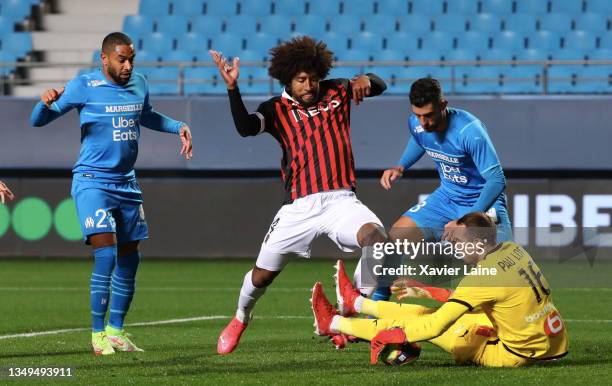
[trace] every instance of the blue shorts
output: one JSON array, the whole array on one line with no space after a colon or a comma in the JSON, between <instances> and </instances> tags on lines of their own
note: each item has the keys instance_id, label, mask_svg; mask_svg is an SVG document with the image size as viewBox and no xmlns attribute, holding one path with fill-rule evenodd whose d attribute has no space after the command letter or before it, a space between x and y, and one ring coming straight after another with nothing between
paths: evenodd
<instances>
[{"instance_id":1,"label":"blue shorts","mask_svg":"<svg viewBox=\"0 0 612 386\"><path fill-rule=\"evenodd\" d=\"M411 218L417 225L423 234L424 238L429 241L436 240L440 240L444 231L444 227L448 222L459 219L459 213L464 213L465 209L470 207L476 202L458 202L454 200L446 194L440 189L436 189L427 199L419 203L406 211L403 215ZM497 242L512 240L512 229L506 203L506 196L502 193L497 199L487 213L495 215L497 227Z\"/></svg>"},{"instance_id":2,"label":"blue shorts","mask_svg":"<svg viewBox=\"0 0 612 386\"><path fill-rule=\"evenodd\" d=\"M116 233L118 243L140 240L148 238L148 229L142 204L142 196L140 187L136 181L124 182L102 182L80 174L74 174L71 193L76 205L77 213L84 238L87 244L89 235L101 233Z\"/></svg>"}]
</instances>

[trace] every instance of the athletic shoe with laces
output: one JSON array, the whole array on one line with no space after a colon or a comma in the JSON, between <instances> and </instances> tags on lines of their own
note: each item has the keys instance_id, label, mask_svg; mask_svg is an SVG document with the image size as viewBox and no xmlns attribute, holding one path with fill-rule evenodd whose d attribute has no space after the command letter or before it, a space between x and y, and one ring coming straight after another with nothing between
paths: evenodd
<instances>
[{"instance_id":1,"label":"athletic shoe with laces","mask_svg":"<svg viewBox=\"0 0 612 386\"><path fill-rule=\"evenodd\" d=\"M115 351L105 332L101 331L102 332L92 332L92 341L91 343L94 351L95 356L102 355L110 355L115 354Z\"/></svg>"},{"instance_id":2,"label":"athletic shoe with laces","mask_svg":"<svg viewBox=\"0 0 612 386\"><path fill-rule=\"evenodd\" d=\"M225 355L231 353L238 346L241 336L246 328L248 324L240 322L235 316L225 328L221 333L218 339L217 352L221 355Z\"/></svg>"},{"instance_id":3,"label":"athletic shoe with laces","mask_svg":"<svg viewBox=\"0 0 612 386\"><path fill-rule=\"evenodd\" d=\"M334 276L337 299L338 312L343 316L348 317L355 315L357 313L354 307L355 301L361 295L359 291L355 289L345 270L344 264L342 260L338 260L335 266L336 272Z\"/></svg>"},{"instance_id":4,"label":"athletic shoe with laces","mask_svg":"<svg viewBox=\"0 0 612 386\"><path fill-rule=\"evenodd\" d=\"M139 348L134 344L130 338L131 336L130 334L126 333L124 329L118 329L107 325L105 331L108 339L115 350L123 352L144 352L144 350Z\"/></svg>"},{"instance_id":5,"label":"athletic shoe with laces","mask_svg":"<svg viewBox=\"0 0 612 386\"><path fill-rule=\"evenodd\" d=\"M338 315L338 312L328 300L324 294L322 284L318 282L316 282L312 290L312 295L310 300L314 318L315 335L324 336L332 336L336 334L331 332L331 323L334 316Z\"/></svg>"}]
</instances>

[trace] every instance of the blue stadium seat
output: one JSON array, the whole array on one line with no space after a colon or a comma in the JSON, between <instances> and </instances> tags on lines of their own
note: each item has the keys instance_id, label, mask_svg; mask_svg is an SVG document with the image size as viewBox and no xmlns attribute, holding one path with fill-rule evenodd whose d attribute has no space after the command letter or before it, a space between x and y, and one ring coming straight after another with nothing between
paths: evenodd
<instances>
[{"instance_id":1,"label":"blue stadium seat","mask_svg":"<svg viewBox=\"0 0 612 386\"><path fill-rule=\"evenodd\" d=\"M399 25L399 20L393 15L389 15L375 14L363 19L363 30L369 32L376 33L382 36L386 35L390 33L395 33Z\"/></svg>"},{"instance_id":2,"label":"blue stadium seat","mask_svg":"<svg viewBox=\"0 0 612 386\"><path fill-rule=\"evenodd\" d=\"M419 15L403 15L398 18L399 26L399 31L406 33L413 34L422 34L431 31L433 26L431 20L427 17L423 17Z\"/></svg>"},{"instance_id":3,"label":"blue stadium seat","mask_svg":"<svg viewBox=\"0 0 612 386\"><path fill-rule=\"evenodd\" d=\"M367 52L370 54L375 54L382 50L383 45L382 36L376 33L366 32L362 32L354 35L350 38L351 46L351 50L362 50Z\"/></svg>"},{"instance_id":4,"label":"blue stadium seat","mask_svg":"<svg viewBox=\"0 0 612 386\"><path fill-rule=\"evenodd\" d=\"M564 13L570 15L576 15L582 13L586 7L586 1L582 0L551 0L551 12L555 12Z\"/></svg>"},{"instance_id":5,"label":"blue stadium seat","mask_svg":"<svg viewBox=\"0 0 612 386\"><path fill-rule=\"evenodd\" d=\"M467 30L467 22L466 18L462 15L448 14L440 15L433 18L433 22L434 30L439 31L455 33L459 32L463 32Z\"/></svg>"},{"instance_id":6,"label":"blue stadium seat","mask_svg":"<svg viewBox=\"0 0 612 386\"><path fill-rule=\"evenodd\" d=\"M9 63L15 62L18 60L17 59L13 53L6 51L0 51L0 63L4 63L2 62ZM7 76L11 73L15 71L15 67L6 65L8 66L0 66L0 76Z\"/></svg>"},{"instance_id":7,"label":"blue stadium seat","mask_svg":"<svg viewBox=\"0 0 612 386\"><path fill-rule=\"evenodd\" d=\"M378 14L394 15L398 16L402 16L408 14L408 0L387 0L378 2L377 11Z\"/></svg>"},{"instance_id":8,"label":"blue stadium seat","mask_svg":"<svg viewBox=\"0 0 612 386\"><path fill-rule=\"evenodd\" d=\"M489 33L492 32L497 32L501 31L501 19L498 15L490 14L479 14L468 17L468 25L470 31L485 32Z\"/></svg>"},{"instance_id":9,"label":"blue stadium seat","mask_svg":"<svg viewBox=\"0 0 612 386\"><path fill-rule=\"evenodd\" d=\"M179 71L177 67L161 67L152 72L148 75L149 85L149 92L153 95L175 95L179 93L179 87L178 83L179 75Z\"/></svg>"},{"instance_id":10,"label":"blue stadium seat","mask_svg":"<svg viewBox=\"0 0 612 386\"><path fill-rule=\"evenodd\" d=\"M218 79L218 72L216 67L190 67L185 69L184 76L185 74L185 81L184 90L186 95L206 94L213 93L226 93L226 87L223 81ZM239 81L241 87L241 78Z\"/></svg>"},{"instance_id":11,"label":"blue stadium seat","mask_svg":"<svg viewBox=\"0 0 612 386\"><path fill-rule=\"evenodd\" d=\"M459 81L455 85L457 93L470 94L482 94L499 93L502 91L501 80L501 70L500 66L484 66L480 67L460 67L456 73L459 77Z\"/></svg>"},{"instance_id":12,"label":"blue stadium seat","mask_svg":"<svg viewBox=\"0 0 612 386\"><path fill-rule=\"evenodd\" d=\"M573 16L568 14L556 13L552 13L550 14L540 15L538 22L539 30L543 30L555 32L560 33L564 33L573 29Z\"/></svg>"},{"instance_id":13,"label":"blue stadium seat","mask_svg":"<svg viewBox=\"0 0 612 386\"><path fill-rule=\"evenodd\" d=\"M2 36L6 34L14 32L14 23L13 19L6 16L0 16L0 36Z\"/></svg>"},{"instance_id":14,"label":"blue stadium seat","mask_svg":"<svg viewBox=\"0 0 612 386\"><path fill-rule=\"evenodd\" d=\"M576 87L577 74L581 71L580 67L566 66L555 66L548 69L548 87L547 91L550 93L577 93L578 91Z\"/></svg>"},{"instance_id":15,"label":"blue stadium seat","mask_svg":"<svg viewBox=\"0 0 612 386\"><path fill-rule=\"evenodd\" d=\"M517 51L516 60L533 61L538 61L549 60L551 56L551 51L543 49L536 49L530 48L528 49ZM551 50L555 52L558 50Z\"/></svg>"},{"instance_id":16,"label":"blue stadium seat","mask_svg":"<svg viewBox=\"0 0 612 386\"><path fill-rule=\"evenodd\" d=\"M124 18L123 27L123 32L130 36L134 40L141 38L145 35L149 34L153 32L154 24L153 17L146 15L129 15Z\"/></svg>"},{"instance_id":17,"label":"blue stadium seat","mask_svg":"<svg viewBox=\"0 0 612 386\"><path fill-rule=\"evenodd\" d=\"M324 34L327 30L327 22L325 18L318 15L305 15L295 19L295 32L302 34L308 35L312 35L316 36Z\"/></svg>"},{"instance_id":18,"label":"blue stadium seat","mask_svg":"<svg viewBox=\"0 0 612 386\"><path fill-rule=\"evenodd\" d=\"M563 48L577 50L586 52L591 51L597 48L597 38L595 34L589 31L573 31L563 36Z\"/></svg>"},{"instance_id":19,"label":"blue stadium seat","mask_svg":"<svg viewBox=\"0 0 612 386\"><path fill-rule=\"evenodd\" d=\"M258 32L258 22L256 18L246 14L237 16L229 17L225 20L225 32L237 35L246 38Z\"/></svg>"},{"instance_id":20,"label":"blue stadium seat","mask_svg":"<svg viewBox=\"0 0 612 386\"><path fill-rule=\"evenodd\" d=\"M529 35L528 36L528 48L533 49L540 50L548 52L560 49L560 39L558 35L547 31L538 31Z\"/></svg>"},{"instance_id":21,"label":"blue stadium seat","mask_svg":"<svg viewBox=\"0 0 612 386\"><path fill-rule=\"evenodd\" d=\"M195 57L196 56L189 51L178 50L173 51L169 51L166 53L161 55L161 60L165 62L193 62Z\"/></svg>"},{"instance_id":22,"label":"blue stadium seat","mask_svg":"<svg viewBox=\"0 0 612 386\"><path fill-rule=\"evenodd\" d=\"M419 49L419 39L412 34L400 32L389 35L384 38L384 45L385 49L408 53L415 50Z\"/></svg>"},{"instance_id":23,"label":"blue stadium seat","mask_svg":"<svg viewBox=\"0 0 612 386\"><path fill-rule=\"evenodd\" d=\"M442 56L441 52L435 49L423 49L421 50L416 50L408 53L408 57L410 62L419 61L417 62L426 61L442 61Z\"/></svg>"},{"instance_id":24,"label":"blue stadium seat","mask_svg":"<svg viewBox=\"0 0 612 386\"><path fill-rule=\"evenodd\" d=\"M452 15L472 15L476 14L480 12L480 2L472 0L447 0L444 4L445 13Z\"/></svg>"},{"instance_id":25,"label":"blue stadium seat","mask_svg":"<svg viewBox=\"0 0 612 386\"><path fill-rule=\"evenodd\" d=\"M307 0L307 13L310 14L320 15L333 16L340 14L340 0Z\"/></svg>"},{"instance_id":26,"label":"blue stadium seat","mask_svg":"<svg viewBox=\"0 0 612 386\"><path fill-rule=\"evenodd\" d=\"M490 39L487 34L481 33L474 31L469 31L464 33L457 36L457 48L462 49L469 50L475 52L480 52L489 49L490 43Z\"/></svg>"},{"instance_id":27,"label":"blue stadium seat","mask_svg":"<svg viewBox=\"0 0 612 386\"><path fill-rule=\"evenodd\" d=\"M593 31L598 32L603 31L610 30L612 26L612 17L608 15L599 14L593 13L584 13L586 14L575 15L575 29L578 30Z\"/></svg>"},{"instance_id":28,"label":"blue stadium seat","mask_svg":"<svg viewBox=\"0 0 612 386\"><path fill-rule=\"evenodd\" d=\"M456 50L452 50L447 53L443 53L443 57L445 61L477 61L477 55L474 51L468 50L458 49Z\"/></svg>"},{"instance_id":29,"label":"blue stadium seat","mask_svg":"<svg viewBox=\"0 0 612 386\"><path fill-rule=\"evenodd\" d=\"M305 15L306 11L306 0L275 0L273 6L275 16L276 15L287 17L300 16Z\"/></svg>"},{"instance_id":30,"label":"blue stadium seat","mask_svg":"<svg viewBox=\"0 0 612 386\"><path fill-rule=\"evenodd\" d=\"M503 17L502 22L502 26L503 30L518 32L526 34L530 34L537 29L537 23L538 17L534 14L512 14Z\"/></svg>"},{"instance_id":31,"label":"blue stadium seat","mask_svg":"<svg viewBox=\"0 0 612 386\"><path fill-rule=\"evenodd\" d=\"M602 48L589 53L588 58L591 60L612 60L612 49L608 49Z\"/></svg>"},{"instance_id":32,"label":"blue stadium seat","mask_svg":"<svg viewBox=\"0 0 612 386\"><path fill-rule=\"evenodd\" d=\"M540 14L544 14L550 12L550 8L551 2L548 0L524 0L516 2L516 8L515 12L517 13Z\"/></svg>"},{"instance_id":33,"label":"blue stadium seat","mask_svg":"<svg viewBox=\"0 0 612 386\"><path fill-rule=\"evenodd\" d=\"M559 50L551 54L552 60L586 60L588 56L587 57L587 52L579 50L567 49Z\"/></svg>"},{"instance_id":34,"label":"blue stadium seat","mask_svg":"<svg viewBox=\"0 0 612 386\"><path fill-rule=\"evenodd\" d=\"M349 66L334 66L330 72L329 79L340 78L351 79L357 75L363 73L361 67ZM376 74L380 76L377 72Z\"/></svg>"},{"instance_id":35,"label":"blue stadium seat","mask_svg":"<svg viewBox=\"0 0 612 386\"><path fill-rule=\"evenodd\" d=\"M260 17L266 17L272 14L272 2L269 0L243 0L239 2L239 10L241 15L246 15Z\"/></svg>"},{"instance_id":36,"label":"blue stadium seat","mask_svg":"<svg viewBox=\"0 0 612 386\"><path fill-rule=\"evenodd\" d=\"M245 47L245 39L241 36L227 32L214 36L212 36L210 40L210 49L222 52L227 56L233 56L238 55Z\"/></svg>"},{"instance_id":37,"label":"blue stadium seat","mask_svg":"<svg viewBox=\"0 0 612 386\"><path fill-rule=\"evenodd\" d=\"M350 61L369 62L371 58L370 56L370 52L365 50L356 49L346 50L347 51L338 52L336 56L338 61Z\"/></svg>"},{"instance_id":38,"label":"blue stadium seat","mask_svg":"<svg viewBox=\"0 0 612 386\"><path fill-rule=\"evenodd\" d=\"M493 48L499 49L512 50L517 50L525 48L525 40L522 34L516 33L512 31L504 31L493 38Z\"/></svg>"},{"instance_id":39,"label":"blue stadium seat","mask_svg":"<svg viewBox=\"0 0 612 386\"><path fill-rule=\"evenodd\" d=\"M373 15L378 7L374 5L378 3L374 0L343 0L341 3L341 9L343 14L366 16Z\"/></svg>"},{"instance_id":40,"label":"blue stadium seat","mask_svg":"<svg viewBox=\"0 0 612 386\"><path fill-rule=\"evenodd\" d=\"M330 32L349 35L355 34L362 31L362 22L360 16L346 14L333 16L328 17L328 21Z\"/></svg>"},{"instance_id":41,"label":"blue stadium seat","mask_svg":"<svg viewBox=\"0 0 612 386\"><path fill-rule=\"evenodd\" d=\"M172 0L172 10L174 15L183 15L195 18L200 17L205 14L205 0Z\"/></svg>"},{"instance_id":42,"label":"blue stadium seat","mask_svg":"<svg viewBox=\"0 0 612 386\"><path fill-rule=\"evenodd\" d=\"M579 92L588 93L612 93L612 71L610 66L605 66L599 65L597 66L590 66L582 68L578 74L576 87Z\"/></svg>"},{"instance_id":43,"label":"blue stadium seat","mask_svg":"<svg viewBox=\"0 0 612 386\"><path fill-rule=\"evenodd\" d=\"M603 14L608 15L612 14L612 3L608 0L587 0L586 12L591 12Z\"/></svg>"},{"instance_id":44,"label":"blue stadium seat","mask_svg":"<svg viewBox=\"0 0 612 386\"><path fill-rule=\"evenodd\" d=\"M260 24L260 32L267 33L279 37L283 38L293 32L293 24L292 20L283 15L272 15L265 18Z\"/></svg>"},{"instance_id":45,"label":"blue stadium seat","mask_svg":"<svg viewBox=\"0 0 612 386\"><path fill-rule=\"evenodd\" d=\"M267 60L267 52L258 51L252 50L247 50L249 49L245 50L242 50L238 55L242 63L243 62L263 62Z\"/></svg>"},{"instance_id":46,"label":"blue stadium seat","mask_svg":"<svg viewBox=\"0 0 612 386\"><path fill-rule=\"evenodd\" d=\"M5 51L11 53L20 58L25 56L32 51L33 47L32 42L32 37L30 33L24 32L16 32L1 37L0 50Z\"/></svg>"},{"instance_id":47,"label":"blue stadium seat","mask_svg":"<svg viewBox=\"0 0 612 386\"><path fill-rule=\"evenodd\" d=\"M523 50L517 50L495 49L491 49L489 50L484 50L478 53L479 58L484 61L515 60L519 52Z\"/></svg>"},{"instance_id":48,"label":"blue stadium seat","mask_svg":"<svg viewBox=\"0 0 612 386\"><path fill-rule=\"evenodd\" d=\"M542 67L535 65L527 65L525 66L510 66L502 68L502 81L501 91L504 93L535 94L543 92L542 71Z\"/></svg>"},{"instance_id":49,"label":"blue stadium seat","mask_svg":"<svg viewBox=\"0 0 612 386\"><path fill-rule=\"evenodd\" d=\"M139 15L159 16L168 15L170 14L170 0L140 0L139 7Z\"/></svg>"},{"instance_id":50,"label":"blue stadium seat","mask_svg":"<svg viewBox=\"0 0 612 386\"><path fill-rule=\"evenodd\" d=\"M160 55L154 52L152 52L145 50L137 50L136 53L135 62L134 60L135 65L139 70L140 73L140 66L141 64L157 62L160 60Z\"/></svg>"},{"instance_id":51,"label":"blue stadium seat","mask_svg":"<svg viewBox=\"0 0 612 386\"><path fill-rule=\"evenodd\" d=\"M421 15L438 15L443 13L444 7L444 0L409 0L409 6L408 4L409 13Z\"/></svg>"},{"instance_id":52,"label":"blue stadium seat","mask_svg":"<svg viewBox=\"0 0 612 386\"><path fill-rule=\"evenodd\" d=\"M205 0L205 14L212 16L223 17L236 15L238 10L238 4L236 0Z\"/></svg>"},{"instance_id":53,"label":"blue stadium seat","mask_svg":"<svg viewBox=\"0 0 612 386\"><path fill-rule=\"evenodd\" d=\"M605 33L601 33L599 36L599 49L612 49L612 32L610 31L609 31Z\"/></svg>"},{"instance_id":54,"label":"blue stadium seat","mask_svg":"<svg viewBox=\"0 0 612 386\"><path fill-rule=\"evenodd\" d=\"M192 19L192 27L191 32L203 34L206 36L214 36L218 34L222 31L223 22L221 18L216 17L206 16L200 16Z\"/></svg>"},{"instance_id":55,"label":"blue stadium seat","mask_svg":"<svg viewBox=\"0 0 612 386\"><path fill-rule=\"evenodd\" d=\"M174 46L174 40L171 36L164 33L156 32L143 37L143 44L142 49L161 55L168 51L173 50Z\"/></svg>"},{"instance_id":56,"label":"blue stadium seat","mask_svg":"<svg viewBox=\"0 0 612 386\"><path fill-rule=\"evenodd\" d=\"M31 14L31 7L32 5L28 2L20 0L4 0L1 2L0 13L1 15L13 20L14 22L18 22L27 17Z\"/></svg>"},{"instance_id":57,"label":"blue stadium seat","mask_svg":"<svg viewBox=\"0 0 612 386\"><path fill-rule=\"evenodd\" d=\"M329 49L337 54L348 49L348 40L346 36L347 35L343 35L331 32L330 32L319 35L314 36L320 40L324 41L327 45Z\"/></svg>"},{"instance_id":58,"label":"blue stadium seat","mask_svg":"<svg viewBox=\"0 0 612 386\"><path fill-rule=\"evenodd\" d=\"M176 38L188 32L189 25L190 23L187 16L181 15L169 15L171 16L157 17L155 21L155 31L163 33Z\"/></svg>"},{"instance_id":59,"label":"blue stadium seat","mask_svg":"<svg viewBox=\"0 0 612 386\"><path fill-rule=\"evenodd\" d=\"M183 34L177 41L177 50L187 53L192 56L196 56L201 55L208 52L208 40L206 36L202 34L191 32L192 33ZM163 58L166 56L162 54Z\"/></svg>"},{"instance_id":60,"label":"blue stadium seat","mask_svg":"<svg viewBox=\"0 0 612 386\"><path fill-rule=\"evenodd\" d=\"M436 31L422 36L422 49L435 49L443 52L454 48L455 42L454 34L438 31Z\"/></svg>"},{"instance_id":61,"label":"blue stadium seat","mask_svg":"<svg viewBox=\"0 0 612 386\"><path fill-rule=\"evenodd\" d=\"M270 94L271 82L267 68L261 67L244 66L241 67L240 82L240 89L243 94Z\"/></svg>"},{"instance_id":62,"label":"blue stadium seat","mask_svg":"<svg viewBox=\"0 0 612 386\"><path fill-rule=\"evenodd\" d=\"M253 51L262 53L266 57L269 50L277 45L278 41L277 37L273 35L264 33L260 33L249 36L246 40L246 48Z\"/></svg>"},{"instance_id":63,"label":"blue stadium seat","mask_svg":"<svg viewBox=\"0 0 612 386\"><path fill-rule=\"evenodd\" d=\"M402 50L385 49L375 54L373 59L376 61L407 61L407 53Z\"/></svg>"},{"instance_id":64,"label":"blue stadium seat","mask_svg":"<svg viewBox=\"0 0 612 386\"><path fill-rule=\"evenodd\" d=\"M514 0L488 0L482 2L482 13L487 13L499 15L503 15L510 14L515 12L514 7Z\"/></svg>"}]
</instances>

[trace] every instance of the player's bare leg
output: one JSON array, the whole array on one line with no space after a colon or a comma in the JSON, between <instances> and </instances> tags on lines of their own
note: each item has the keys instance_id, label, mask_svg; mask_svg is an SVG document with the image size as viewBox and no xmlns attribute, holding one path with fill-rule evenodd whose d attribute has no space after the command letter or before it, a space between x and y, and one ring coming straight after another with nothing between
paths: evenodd
<instances>
[{"instance_id":1,"label":"player's bare leg","mask_svg":"<svg viewBox=\"0 0 612 386\"><path fill-rule=\"evenodd\" d=\"M236 315L221 333L218 339L217 352L222 355L231 353L238 345L241 337L249 322L252 316L252 310L258 300L265 292L267 288L281 271L270 271L256 266L245 275L238 302L238 309Z\"/></svg>"}]
</instances>

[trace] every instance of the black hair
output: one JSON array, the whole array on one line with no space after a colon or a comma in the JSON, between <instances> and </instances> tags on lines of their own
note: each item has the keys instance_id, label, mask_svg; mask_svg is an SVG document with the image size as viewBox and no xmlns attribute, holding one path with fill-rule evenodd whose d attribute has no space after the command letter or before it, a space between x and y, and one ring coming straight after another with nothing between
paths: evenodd
<instances>
[{"instance_id":1,"label":"black hair","mask_svg":"<svg viewBox=\"0 0 612 386\"><path fill-rule=\"evenodd\" d=\"M103 40L102 45L102 52L108 53L113 50L116 46L123 45L132 45L133 43L129 36L121 32L112 32L106 36Z\"/></svg>"},{"instance_id":2,"label":"black hair","mask_svg":"<svg viewBox=\"0 0 612 386\"><path fill-rule=\"evenodd\" d=\"M431 78L420 78L411 85L410 94L410 102L413 106L422 107L431 103L435 104L440 102L443 98L442 90L438 80Z\"/></svg>"},{"instance_id":3,"label":"black hair","mask_svg":"<svg viewBox=\"0 0 612 386\"><path fill-rule=\"evenodd\" d=\"M270 50L271 58L271 63L268 71L270 76L280 81L282 85L286 86L291 84L291 80L300 72L315 73L322 81L328 74L332 67L333 53L327 49L327 45L321 41L317 41L308 36L300 36L294 38L275 47Z\"/></svg>"}]
</instances>

